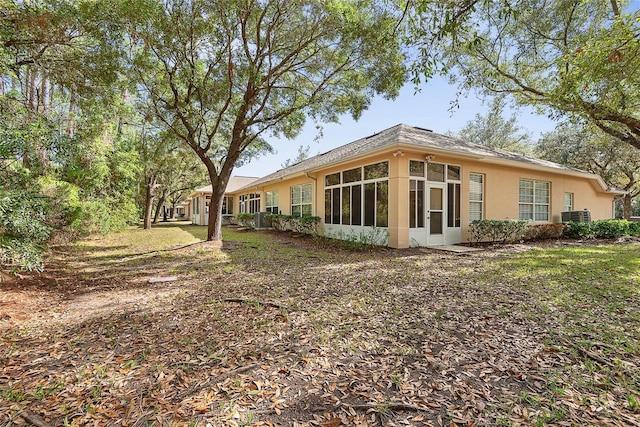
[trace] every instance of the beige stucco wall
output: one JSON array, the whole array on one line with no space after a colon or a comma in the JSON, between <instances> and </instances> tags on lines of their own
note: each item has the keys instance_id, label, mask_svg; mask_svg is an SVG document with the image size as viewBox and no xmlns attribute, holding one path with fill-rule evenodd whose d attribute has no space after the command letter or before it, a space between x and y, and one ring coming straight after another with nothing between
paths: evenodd
<instances>
[{"instance_id":1,"label":"beige stucco wall","mask_svg":"<svg viewBox=\"0 0 640 427\"><path fill-rule=\"evenodd\" d=\"M561 222L561 213L564 207L564 192L574 193L574 210L589 209L594 220L613 218L613 194L604 192L597 182L591 178L496 164L486 161L436 154L432 162L461 166L461 219L462 235L461 242L467 241L469 217L469 173L479 173L485 175L484 219L519 219L519 179L528 179L550 182L551 193L550 210L552 223ZM284 214L291 214L291 186L311 183L314 197L312 213L321 218L321 226L324 226L324 179L326 175L369 164L385 161L389 161L389 212L388 245L395 248L410 247L409 226L409 160L424 161L427 151L411 150L403 148L399 152L397 147L392 147L382 152L374 153L370 156L332 166L320 171L246 189L241 192L234 193L234 214L239 213L239 195L258 191L261 195L261 210L265 211L265 191L278 191L278 209Z\"/></svg>"}]
</instances>

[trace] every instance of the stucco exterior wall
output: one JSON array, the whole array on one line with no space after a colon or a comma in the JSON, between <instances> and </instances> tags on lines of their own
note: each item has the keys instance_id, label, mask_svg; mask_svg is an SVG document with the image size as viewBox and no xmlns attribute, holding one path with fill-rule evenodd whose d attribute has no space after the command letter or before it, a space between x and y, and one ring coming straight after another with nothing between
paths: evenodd
<instances>
[{"instance_id":1,"label":"stucco exterior wall","mask_svg":"<svg viewBox=\"0 0 640 427\"><path fill-rule=\"evenodd\" d=\"M605 192L593 177L575 176L561 172L542 171L531 168L497 164L487 161L437 154L432 156L431 162L460 166L460 228L455 232L459 242L466 242L468 237L469 211L469 193L470 173L484 174L484 196L483 219L519 219L519 181L523 179L550 182L550 223L561 223L561 213L564 209L564 193L573 193L573 210L589 209L594 220L613 218L613 194ZM234 216L239 213L239 196L253 192L261 193L261 212L266 210L266 191L278 191L278 210L283 214L291 215L291 187L308 183L312 185L313 202L312 209L313 215L321 218L321 231L324 227L324 205L325 175L383 161L389 161L389 177L388 247L405 248L412 245L409 226L409 160L425 161L425 156L431 154L427 151L400 149L396 146L358 159L334 165L321 170L295 176L291 178L245 188L241 191L233 193L234 201ZM329 224L327 230L351 227ZM200 216L204 215L204 197L201 198Z\"/></svg>"}]
</instances>

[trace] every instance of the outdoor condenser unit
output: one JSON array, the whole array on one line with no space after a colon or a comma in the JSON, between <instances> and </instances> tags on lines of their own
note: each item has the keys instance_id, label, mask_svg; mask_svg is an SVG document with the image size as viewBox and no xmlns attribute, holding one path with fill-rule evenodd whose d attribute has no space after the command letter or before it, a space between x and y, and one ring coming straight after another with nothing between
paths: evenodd
<instances>
[{"instance_id":1,"label":"outdoor condenser unit","mask_svg":"<svg viewBox=\"0 0 640 427\"><path fill-rule=\"evenodd\" d=\"M562 222L591 222L591 215L589 210L585 209L581 211L569 211L561 213L562 218Z\"/></svg>"}]
</instances>

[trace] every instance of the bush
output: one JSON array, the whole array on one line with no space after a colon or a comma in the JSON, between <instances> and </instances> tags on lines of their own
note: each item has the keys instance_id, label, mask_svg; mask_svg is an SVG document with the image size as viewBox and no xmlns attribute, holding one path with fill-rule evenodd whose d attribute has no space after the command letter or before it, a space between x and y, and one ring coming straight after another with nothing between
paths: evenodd
<instances>
[{"instance_id":1,"label":"bush","mask_svg":"<svg viewBox=\"0 0 640 427\"><path fill-rule=\"evenodd\" d=\"M249 213L239 213L237 216L238 224L244 227L249 228L255 228L255 214Z\"/></svg>"},{"instance_id":2,"label":"bush","mask_svg":"<svg viewBox=\"0 0 640 427\"><path fill-rule=\"evenodd\" d=\"M640 224L635 223L625 220L599 220L591 222L571 222L567 223L562 237L573 238L615 238L632 235L633 236L640 236Z\"/></svg>"},{"instance_id":3,"label":"bush","mask_svg":"<svg viewBox=\"0 0 640 427\"><path fill-rule=\"evenodd\" d=\"M314 216L304 216L300 217L296 216L277 214L269 214L265 217L267 224L275 230L280 231L294 231L302 234L317 235L318 233L318 226L320 222L320 217Z\"/></svg>"},{"instance_id":4,"label":"bush","mask_svg":"<svg viewBox=\"0 0 640 427\"><path fill-rule=\"evenodd\" d=\"M14 270L39 271L43 269L42 255L44 251L42 245L49 237L53 229L46 224L45 220L50 207L48 198L30 192L0 191L0 268Z\"/></svg>"},{"instance_id":5,"label":"bush","mask_svg":"<svg viewBox=\"0 0 640 427\"><path fill-rule=\"evenodd\" d=\"M343 248L348 250L361 251L372 249L386 245L388 237L388 230L383 228L371 227L367 227L367 228L358 232L352 229L349 233L347 233L341 230L336 232L327 234L327 237L331 239L336 239Z\"/></svg>"},{"instance_id":6,"label":"bush","mask_svg":"<svg viewBox=\"0 0 640 427\"><path fill-rule=\"evenodd\" d=\"M555 239L559 238L563 236L565 225L563 224L536 224L534 225L529 225L526 231L524 236L524 240L538 240Z\"/></svg>"},{"instance_id":7,"label":"bush","mask_svg":"<svg viewBox=\"0 0 640 427\"><path fill-rule=\"evenodd\" d=\"M529 222L526 220L476 220L470 223L469 230L470 236L469 240L476 243L483 241L496 242L496 241L504 243L523 240L525 236Z\"/></svg>"},{"instance_id":8,"label":"bush","mask_svg":"<svg viewBox=\"0 0 640 427\"><path fill-rule=\"evenodd\" d=\"M630 222L626 220L601 220L592 222L592 229L596 237L603 238L616 238L624 236L628 236L630 233Z\"/></svg>"}]
</instances>

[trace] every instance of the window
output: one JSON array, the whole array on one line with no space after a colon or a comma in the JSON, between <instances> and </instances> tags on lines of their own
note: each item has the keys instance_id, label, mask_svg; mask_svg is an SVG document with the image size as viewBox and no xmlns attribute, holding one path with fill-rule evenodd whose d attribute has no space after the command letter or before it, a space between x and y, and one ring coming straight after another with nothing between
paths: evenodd
<instances>
[{"instance_id":1,"label":"window","mask_svg":"<svg viewBox=\"0 0 640 427\"><path fill-rule=\"evenodd\" d=\"M253 213L260 212L260 194L258 193L250 193L248 202L249 206L249 213Z\"/></svg>"},{"instance_id":2,"label":"window","mask_svg":"<svg viewBox=\"0 0 640 427\"><path fill-rule=\"evenodd\" d=\"M210 202L211 200L211 196L206 196L205 199L205 212L204 210L205 215L208 215L209 211Z\"/></svg>"},{"instance_id":3,"label":"window","mask_svg":"<svg viewBox=\"0 0 640 427\"><path fill-rule=\"evenodd\" d=\"M469 192L469 221L480 220L484 218L483 211L484 213L484 174L470 173Z\"/></svg>"},{"instance_id":4,"label":"window","mask_svg":"<svg viewBox=\"0 0 640 427\"><path fill-rule=\"evenodd\" d=\"M564 193L564 212L573 211L573 193L572 193L566 192L568 193Z\"/></svg>"},{"instance_id":5,"label":"window","mask_svg":"<svg viewBox=\"0 0 640 427\"><path fill-rule=\"evenodd\" d=\"M225 196L223 197L222 210L222 214L224 215L228 215L233 214L233 197L229 196Z\"/></svg>"},{"instance_id":6,"label":"window","mask_svg":"<svg viewBox=\"0 0 640 427\"><path fill-rule=\"evenodd\" d=\"M427 180L431 181L440 182L445 182L445 165L437 163L427 163Z\"/></svg>"},{"instance_id":7,"label":"window","mask_svg":"<svg viewBox=\"0 0 640 427\"><path fill-rule=\"evenodd\" d=\"M279 212L278 199L278 191L267 191L266 194L266 212L273 214L278 214Z\"/></svg>"},{"instance_id":8,"label":"window","mask_svg":"<svg viewBox=\"0 0 640 427\"><path fill-rule=\"evenodd\" d=\"M461 184L459 183L449 182L447 185L447 227L461 227L460 212L460 194Z\"/></svg>"},{"instance_id":9,"label":"window","mask_svg":"<svg viewBox=\"0 0 640 427\"><path fill-rule=\"evenodd\" d=\"M200 199L201 198L197 197L193 199L193 212L195 215L199 215L200 211L200 207L199 209L200 203Z\"/></svg>"},{"instance_id":10,"label":"window","mask_svg":"<svg viewBox=\"0 0 640 427\"><path fill-rule=\"evenodd\" d=\"M523 220L531 220L537 222L545 222L549 220L550 182L521 179L519 183L519 217Z\"/></svg>"},{"instance_id":11,"label":"window","mask_svg":"<svg viewBox=\"0 0 640 427\"><path fill-rule=\"evenodd\" d=\"M250 193L248 194L244 194L239 197L240 213L253 213L260 212L260 193Z\"/></svg>"},{"instance_id":12,"label":"window","mask_svg":"<svg viewBox=\"0 0 640 427\"><path fill-rule=\"evenodd\" d=\"M423 177L424 177L425 173L425 162L421 161L410 160L409 167L410 176Z\"/></svg>"},{"instance_id":13,"label":"window","mask_svg":"<svg viewBox=\"0 0 640 427\"><path fill-rule=\"evenodd\" d=\"M312 192L311 183L291 187L291 216L312 216Z\"/></svg>"},{"instance_id":14,"label":"window","mask_svg":"<svg viewBox=\"0 0 640 427\"><path fill-rule=\"evenodd\" d=\"M324 219L326 224L337 224L359 226L363 225L367 226L388 227L388 161L378 163L352 169L325 176L325 200L325 206Z\"/></svg>"},{"instance_id":15,"label":"window","mask_svg":"<svg viewBox=\"0 0 640 427\"><path fill-rule=\"evenodd\" d=\"M425 184L423 180L410 180L409 205L409 228L425 228L425 211L424 202L425 198L424 185Z\"/></svg>"}]
</instances>

